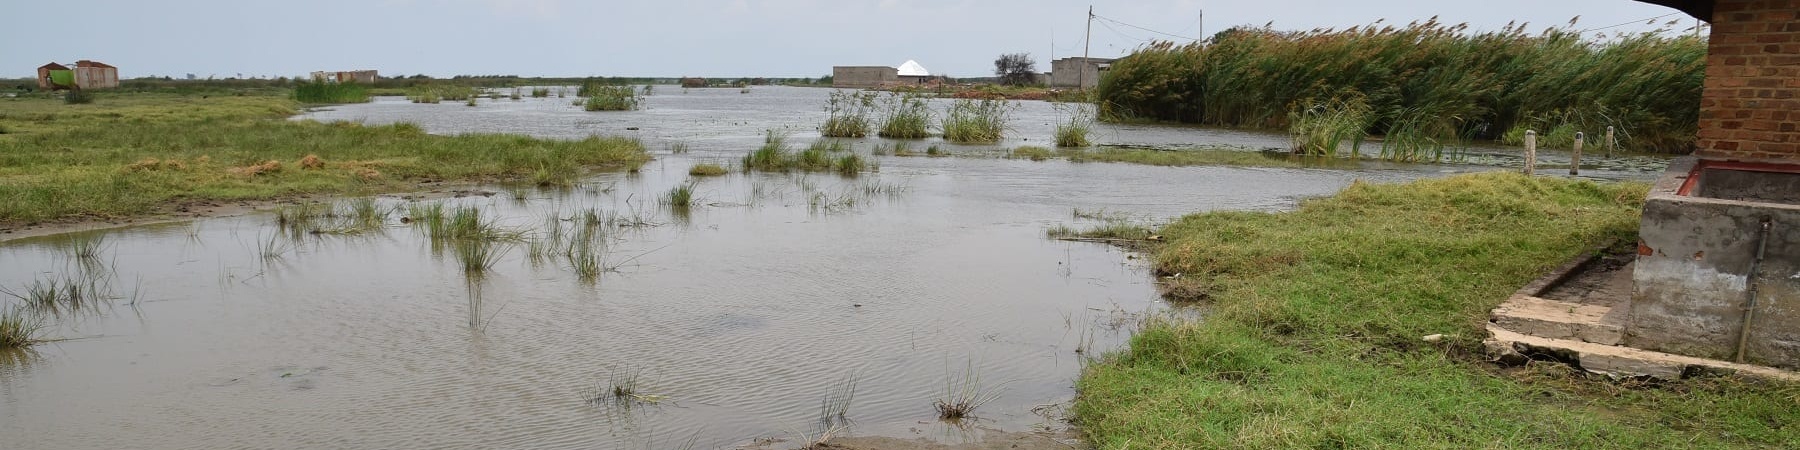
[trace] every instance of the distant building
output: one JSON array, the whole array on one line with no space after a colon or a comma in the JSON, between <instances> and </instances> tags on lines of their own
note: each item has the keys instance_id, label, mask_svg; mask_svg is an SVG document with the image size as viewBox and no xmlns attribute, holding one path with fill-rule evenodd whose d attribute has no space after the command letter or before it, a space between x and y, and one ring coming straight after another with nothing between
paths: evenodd
<instances>
[{"instance_id":1,"label":"distant building","mask_svg":"<svg viewBox=\"0 0 1800 450\"><path fill-rule=\"evenodd\" d=\"M119 79L116 67L91 60L79 60L73 68L52 62L39 67L37 71L39 88L48 90L61 89L98 89L119 87Z\"/></svg>"},{"instance_id":2,"label":"distant building","mask_svg":"<svg viewBox=\"0 0 1800 450\"><path fill-rule=\"evenodd\" d=\"M885 66L837 66L833 68L833 86L843 88L876 88L892 86L925 84L935 79L924 67L915 61L909 60L897 68Z\"/></svg>"},{"instance_id":3,"label":"distant building","mask_svg":"<svg viewBox=\"0 0 1800 450\"><path fill-rule=\"evenodd\" d=\"M1105 58L1093 58L1071 57L1052 61L1049 86L1056 88L1075 88L1088 89L1096 86L1102 74L1110 69L1112 64L1117 59Z\"/></svg>"},{"instance_id":4,"label":"distant building","mask_svg":"<svg viewBox=\"0 0 1800 450\"><path fill-rule=\"evenodd\" d=\"M375 83L378 77L378 71L374 70L359 70L355 71L320 71L312 72L311 76L314 81L334 83L350 83L371 84Z\"/></svg>"}]
</instances>

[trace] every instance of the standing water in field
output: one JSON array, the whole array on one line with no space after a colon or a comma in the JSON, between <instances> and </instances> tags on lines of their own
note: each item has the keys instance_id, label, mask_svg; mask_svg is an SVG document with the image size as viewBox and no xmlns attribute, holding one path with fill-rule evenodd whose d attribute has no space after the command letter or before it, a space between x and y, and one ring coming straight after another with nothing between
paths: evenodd
<instances>
[{"instance_id":1,"label":"standing water in field","mask_svg":"<svg viewBox=\"0 0 1800 450\"><path fill-rule=\"evenodd\" d=\"M775 448L800 446L823 434L924 438L947 442L977 441L986 430L1023 431L1064 426L1051 406L1067 402L1084 359L1119 347L1142 316L1163 309L1144 260L1110 246L1045 239L1047 228L1121 218L1153 224L1196 210L1284 210L1306 197L1331 194L1356 179L1390 183L1438 174L1440 167L1347 170L1168 167L996 159L871 156L880 170L858 176L753 173L691 178L689 168L699 162L730 166L761 143L763 129L789 127L802 145L819 119L815 90L756 88L752 92L660 89L636 113L584 112L555 97L480 104L477 108L382 101L315 113L312 118L418 122L432 132L511 132L557 137L640 132L653 149L680 144L690 151L661 156L638 173L600 173L564 190L489 185L467 193L336 201L327 205L0 243L0 286L0 305L25 304L33 286L52 281L93 288L92 303L41 307L52 342L0 356L0 435L9 448L688 448L714 448L765 442ZM1262 139L1255 134L1186 129L1134 132L1102 127L1095 139L1165 145L1203 133L1228 141ZM960 424L939 421L933 404L964 383L993 398ZM1027 111L1014 127L1033 130ZM867 153L873 139L846 150Z\"/></svg>"}]
</instances>

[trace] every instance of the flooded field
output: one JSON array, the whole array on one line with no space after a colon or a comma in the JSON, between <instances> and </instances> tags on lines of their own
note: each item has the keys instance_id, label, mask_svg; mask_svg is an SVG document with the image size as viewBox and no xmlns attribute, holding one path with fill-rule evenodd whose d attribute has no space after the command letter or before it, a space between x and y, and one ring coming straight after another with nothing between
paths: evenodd
<instances>
[{"instance_id":1,"label":"flooded field","mask_svg":"<svg viewBox=\"0 0 1800 450\"><path fill-rule=\"evenodd\" d=\"M27 298L33 285L71 280L97 301L52 311L49 335L61 340L0 357L0 433L9 448L612 448L794 447L825 432L962 442L979 439L984 429L1016 431L1066 427L1057 417L1084 359L1120 346L1140 317L1164 310L1144 261L1111 246L1045 239L1050 226L1094 224L1074 210L1154 224L1195 210L1282 210L1307 197L1331 194L1354 180L1393 182L1491 167L1369 164L1354 170L1169 167L977 158L875 157L880 171L859 176L740 173L698 179L687 174L696 162L731 163L761 143L765 129L789 129L799 146L815 139L826 89L756 87L749 91L665 87L646 99L643 112L584 113L564 99L481 100L480 106L412 104L395 98L316 111L302 118L417 123L432 133L501 132L572 138L596 134L637 135L659 155L639 173L599 173L566 190L505 186L333 202L333 213L312 209L318 227L282 226L297 210L0 242L0 288ZM1101 143L1152 146L1223 144L1253 149L1286 145L1279 134L1173 127L1100 125L1094 138ZM475 208L505 234L471 273L464 250L443 246L418 216L433 205ZM962 424L940 422L932 403L969 374L993 399ZM1047 140L1058 117L1044 102L1022 102L1007 146ZM685 208L665 197L680 186L691 186L694 198ZM1603 177L1649 177L1629 169L1596 174ZM578 229L591 248L568 251ZM867 152L882 140L857 140L852 151ZM993 147L956 147L952 153L991 153Z\"/></svg>"}]
</instances>

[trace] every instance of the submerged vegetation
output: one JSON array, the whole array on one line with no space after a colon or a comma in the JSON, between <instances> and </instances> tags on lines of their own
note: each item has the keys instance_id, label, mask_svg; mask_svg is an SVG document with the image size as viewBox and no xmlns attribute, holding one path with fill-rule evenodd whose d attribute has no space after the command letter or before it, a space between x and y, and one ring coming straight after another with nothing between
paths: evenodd
<instances>
[{"instance_id":1,"label":"submerged vegetation","mask_svg":"<svg viewBox=\"0 0 1800 450\"><path fill-rule=\"evenodd\" d=\"M930 136L932 114L928 103L924 97L914 93L891 92L882 100L883 117L877 133L879 137L898 139L922 139Z\"/></svg>"},{"instance_id":2,"label":"submerged vegetation","mask_svg":"<svg viewBox=\"0 0 1800 450\"><path fill-rule=\"evenodd\" d=\"M1056 126L1055 135L1056 146L1065 148L1084 147L1091 145L1088 135L1090 134L1094 120L1094 114L1091 105L1062 103L1055 106L1060 113L1067 115L1068 119Z\"/></svg>"},{"instance_id":3,"label":"submerged vegetation","mask_svg":"<svg viewBox=\"0 0 1800 450\"><path fill-rule=\"evenodd\" d=\"M49 99L23 98L10 101L0 120L12 132L0 139L0 226L73 218L112 218L156 213L183 202L267 199L296 195L361 194L412 188L418 180L502 180L528 178L541 171L552 179L570 179L591 168L636 166L649 159L641 143L629 138L597 137L572 141L543 139L512 135L431 136L412 123L373 126L347 122L288 121L296 106L292 100L271 96L192 96L153 94L121 94L102 104L76 110L62 108Z\"/></svg>"},{"instance_id":4,"label":"submerged vegetation","mask_svg":"<svg viewBox=\"0 0 1800 450\"><path fill-rule=\"evenodd\" d=\"M5 351L28 347L41 341L40 332L44 326L41 318L21 306L7 306L0 309L0 351Z\"/></svg>"},{"instance_id":5,"label":"submerged vegetation","mask_svg":"<svg viewBox=\"0 0 1800 450\"><path fill-rule=\"evenodd\" d=\"M959 99L952 104L942 123L944 139L951 142L962 143L990 143L999 142L1004 136L1010 114L1017 109L1017 105L1013 104L1006 100L994 99Z\"/></svg>"},{"instance_id":6,"label":"submerged vegetation","mask_svg":"<svg viewBox=\"0 0 1800 450\"><path fill-rule=\"evenodd\" d=\"M825 109L828 114L827 120L820 128L821 135L825 137L842 138L859 138L866 137L871 127L870 115L876 106L876 93L871 91L848 91L838 90L830 93Z\"/></svg>"},{"instance_id":7,"label":"submerged vegetation","mask_svg":"<svg viewBox=\"0 0 1800 450\"><path fill-rule=\"evenodd\" d=\"M794 152L788 148L786 134L771 130L766 133L764 145L745 156L742 161L743 171L787 172L792 171L834 171L847 176L854 176L864 171L877 169L873 163L848 150L843 143L833 140L816 141L807 148L799 152ZM848 153L834 158L832 153Z\"/></svg>"},{"instance_id":8,"label":"submerged vegetation","mask_svg":"<svg viewBox=\"0 0 1800 450\"><path fill-rule=\"evenodd\" d=\"M627 111L639 109L639 102L638 91L628 86L584 86L581 90L582 96L586 98L582 107L587 111Z\"/></svg>"},{"instance_id":9,"label":"submerged vegetation","mask_svg":"<svg viewBox=\"0 0 1800 450\"><path fill-rule=\"evenodd\" d=\"M1333 197L1308 201L1289 213L1217 212L1190 215L1159 230L1166 242L1152 251L1156 271L1171 299L1207 301L1205 320L1163 318L1149 321L1124 349L1088 366L1080 382L1075 417L1099 448L1300 448L1467 447L1542 448L1786 447L1800 438L1791 418L1800 415L1800 385L1712 377L1657 383L1608 379L1549 362L1501 371L1479 357L1488 313L1519 286L1597 245L1614 240L1633 241L1647 186L1637 183L1607 184L1492 173L1387 185L1357 182Z\"/></svg>"},{"instance_id":10,"label":"submerged vegetation","mask_svg":"<svg viewBox=\"0 0 1800 450\"><path fill-rule=\"evenodd\" d=\"M1304 137L1303 147L1321 147L1333 136L1377 134L1397 143L1390 153L1411 158L1466 139L1503 139L1533 128L1543 133L1559 129L1600 137L1608 126L1615 126L1625 148L1671 152L1690 150L1694 138L1707 45L1704 39L1690 35L1651 32L1613 36L1587 35L1568 26L1530 35L1522 25L1489 32L1470 33L1466 28L1429 21L1400 27L1377 24L1341 30L1286 32L1241 26L1217 34L1208 45L1159 43L1142 48L1115 63L1095 92L1103 120L1157 120L1272 129L1292 129ZM1358 100L1368 108L1324 108L1350 112L1342 125L1363 124L1363 129L1344 131L1335 124L1302 124L1303 119L1326 119L1334 114L1312 114L1316 106Z\"/></svg>"}]
</instances>

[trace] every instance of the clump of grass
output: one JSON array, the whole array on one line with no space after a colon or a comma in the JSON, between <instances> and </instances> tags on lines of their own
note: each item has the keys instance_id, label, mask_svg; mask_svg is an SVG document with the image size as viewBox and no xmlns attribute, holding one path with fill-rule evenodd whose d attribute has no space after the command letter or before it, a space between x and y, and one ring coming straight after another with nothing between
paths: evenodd
<instances>
[{"instance_id":1,"label":"clump of grass","mask_svg":"<svg viewBox=\"0 0 1800 450\"><path fill-rule=\"evenodd\" d=\"M869 168L873 165L864 160L859 154L851 153L839 157L834 163L835 170L841 175L846 176L856 176Z\"/></svg>"},{"instance_id":2,"label":"clump of grass","mask_svg":"<svg viewBox=\"0 0 1800 450\"><path fill-rule=\"evenodd\" d=\"M670 189L661 199L663 204L676 208L687 208L693 206L697 200L694 194L694 185L690 183L686 183Z\"/></svg>"},{"instance_id":3,"label":"clump of grass","mask_svg":"<svg viewBox=\"0 0 1800 450\"><path fill-rule=\"evenodd\" d=\"M1360 95L1323 102L1309 102L1302 108L1294 112L1290 118L1293 153L1314 156L1338 157L1342 143L1346 140L1350 141L1351 152L1346 156L1357 157L1367 127L1373 120L1372 111Z\"/></svg>"},{"instance_id":4,"label":"clump of grass","mask_svg":"<svg viewBox=\"0 0 1800 450\"><path fill-rule=\"evenodd\" d=\"M667 146L668 151L672 154L685 154L690 151L690 147L688 143L682 142L675 142L677 143L672 143Z\"/></svg>"},{"instance_id":5,"label":"clump of grass","mask_svg":"<svg viewBox=\"0 0 1800 450\"><path fill-rule=\"evenodd\" d=\"M743 158L743 170L747 172L754 170L774 172L801 171L834 171L847 174L859 173L874 166L853 153L833 158L832 153L849 151L842 142L834 140L824 140L816 141L807 148L797 153L789 151L786 143L787 135L770 130L766 136L764 145Z\"/></svg>"},{"instance_id":6,"label":"clump of grass","mask_svg":"<svg viewBox=\"0 0 1800 450\"><path fill-rule=\"evenodd\" d=\"M472 96L467 99L465 104L470 107L474 107L478 106L477 97Z\"/></svg>"},{"instance_id":7,"label":"clump of grass","mask_svg":"<svg viewBox=\"0 0 1800 450\"><path fill-rule=\"evenodd\" d=\"M626 111L639 109L639 98L636 93L637 91L628 86L595 86L590 88L584 87L583 90L587 92L584 108L587 111Z\"/></svg>"},{"instance_id":8,"label":"clump of grass","mask_svg":"<svg viewBox=\"0 0 1800 450\"><path fill-rule=\"evenodd\" d=\"M44 326L42 319L25 308L20 306L8 306L0 310L0 351L26 348L42 341L40 334Z\"/></svg>"},{"instance_id":9,"label":"clump of grass","mask_svg":"<svg viewBox=\"0 0 1800 450\"><path fill-rule=\"evenodd\" d=\"M708 163L698 163L690 167L689 174L692 176L720 176L728 173L728 169L718 164Z\"/></svg>"},{"instance_id":10,"label":"clump of grass","mask_svg":"<svg viewBox=\"0 0 1800 450\"><path fill-rule=\"evenodd\" d=\"M943 393L935 399L933 406L938 413L940 419L953 421L971 417L978 408L999 398L1003 392L1000 386L985 386L971 362L960 376L954 376L946 371L945 387Z\"/></svg>"},{"instance_id":11,"label":"clump of grass","mask_svg":"<svg viewBox=\"0 0 1800 450\"><path fill-rule=\"evenodd\" d=\"M925 154L932 157L939 157L950 156L950 153L944 150L938 145L932 145L927 148Z\"/></svg>"},{"instance_id":12,"label":"clump of grass","mask_svg":"<svg viewBox=\"0 0 1800 450\"><path fill-rule=\"evenodd\" d=\"M515 87L511 92L508 98L515 101L522 99L521 90Z\"/></svg>"},{"instance_id":13,"label":"clump of grass","mask_svg":"<svg viewBox=\"0 0 1800 450\"><path fill-rule=\"evenodd\" d=\"M1053 226L1047 232L1047 236L1054 239L1091 240L1142 241L1151 240L1155 233L1151 227L1115 217L1107 217L1102 219L1102 223L1085 229L1077 230L1064 225Z\"/></svg>"},{"instance_id":14,"label":"clump of grass","mask_svg":"<svg viewBox=\"0 0 1800 450\"><path fill-rule=\"evenodd\" d=\"M871 91L832 91L824 108L828 115L827 121L820 127L821 135L825 137L848 138L865 138L871 127L870 115L876 106L877 94Z\"/></svg>"},{"instance_id":15,"label":"clump of grass","mask_svg":"<svg viewBox=\"0 0 1800 450\"><path fill-rule=\"evenodd\" d=\"M901 139L919 139L929 137L932 114L928 103L923 97L915 93L890 92L882 103L884 116L879 127L878 136L886 138Z\"/></svg>"},{"instance_id":16,"label":"clump of grass","mask_svg":"<svg viewBox=\"0 0 1800 450\"><path fill-rule=\"evenodd\" d=\"M79 89L66 90L63 99L64 103L72 105L79 104L89 104L93 102L94 98L93 94L87 90Z\"/></svg>"},{"instance_id":17,"label":"clump of grass","mask_svg":"<svg viewBox=\"0 0 1800 450\"><path fill-rule=\"evenodd\" d=\"M1091 145L1088 135L1091 131L1094 119L1093 112L1090 105L1080 104L1076 105L1058 104L1056 108L1061 112L1067 114L1069 118L1066 122L1058 124L1055 131L1055 140L1058 147L1070 148L1087 147Z\"/></svg>"},{"instance_id":18,"label":"clump of grass","mask_svg":"<svg viewBox=\"0 0 1800 450\"><path fill-rule=\"evenodd\" d=\"M1051 158L1052 154L1051 150L1043 147L1033 146L1021 146L1011 151L1010 157L1017 159L1028 159L1032 161L1043 161Z\"/></svg>"},{"instance_id":19,"label":"clump of grass","mask_svg":"<svg viewBox=\"0 0 1800 450\"><path fill-rule=\"evenodd\" d=\"M533 88L530 93L531 97L536 98L547 98L550 93L550 88Z\"/></svg>"},{"instance_id":20,"label":"clump of grass","mask_svg":"<svg viewBox=\"0 0 1800 450\"><path fill-rule=\"evenodd\" d=\"M852 405L857 387L858 377L856 373L851 373L841 380L833 384L829 391L821 401L820 414L821 423L843 423L848 421L848 413Z\"/></svg>"},{"instance_id":21,"label":"clump of grass","mask_svg":"<svg viewBox=\"0 0 1800 450\"><path fill-rule=\"evenodd\" d=\"M108 247L106 234L101 233L81 233L69 238L64 244L64 248L67 254L78 259L87 260L97 260Z\"/></svg>"},{"instance_id":22,"label":"clump of grass","mask_svg":"<svg viewBox=\"0 0 1800 450\"><path fill-rule=\"evenodd\" d=\"M999 99L958 99L950 108L943 122L944 138L950 142L965 143L991 143L998 142L1003 138L1010 113L1018 107L1005 100Z\"/></svg>"}]
</instances>

